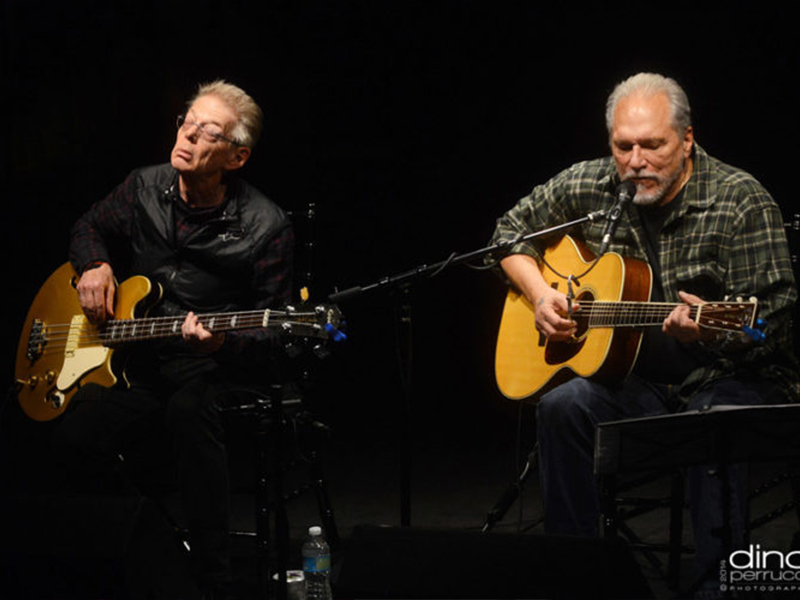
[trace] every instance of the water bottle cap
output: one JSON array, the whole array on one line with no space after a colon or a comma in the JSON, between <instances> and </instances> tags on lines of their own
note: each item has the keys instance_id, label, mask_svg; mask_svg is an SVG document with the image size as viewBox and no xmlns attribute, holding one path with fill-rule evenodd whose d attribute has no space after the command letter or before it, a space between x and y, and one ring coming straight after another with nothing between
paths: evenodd
<instances>
[{"instance_id":1,"label":"water bottle cap","mask_svg":"<svg viewBox=\"0 0 800 600\"><path fill-rule=\"evenodd\" d=\"M309 528L309 534L312 536L318 536L322 534L322 530L320 526L313 526Z\"/></svg>"}]
</instances>

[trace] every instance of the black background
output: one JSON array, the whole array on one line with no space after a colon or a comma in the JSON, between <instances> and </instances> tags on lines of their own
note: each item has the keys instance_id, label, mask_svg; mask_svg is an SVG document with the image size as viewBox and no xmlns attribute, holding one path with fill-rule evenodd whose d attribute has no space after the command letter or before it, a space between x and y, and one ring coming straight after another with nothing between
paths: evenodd
<instances>
[{"instance_id":1,"label":"black background","mask_svg":"<svg viewBox=\"0 0 800 600\"><path fill-rule=\"evenodd\" d=\"M796 21L787 3L662 3L657 8L622 2L588 8L554 8L549 3L490 1L226 1L46 2L5 0L2 11L2 123L7 375L13 378L13 356L25 312L42 281L66 259L69 225L93 202L105 195L134 167L167 161L174 138L174 119L199 82L223 77L245 88L266 110L265 135L242 175L290 211L315 203L312 299L322 300L333 290L359 285L487 245L496 218L532 187L573 162L607 153L603 102L615 83L634 72L651 69L674 77L685 86L693 105L697 141L711 154L754 173L773 194L787 215L795 210L798 79ZM493 352L505 288L496 276L459 267L413 286L410 297L413 319L413 424L416 443L444 439L466 441L513 437L517 406L498 395L493 378ZM322 396L331 420L343 437L386 439L404 417L395 337L397 297L381 291L343 304L351 337L323 367Z\"/></svg>"}]
</instances>

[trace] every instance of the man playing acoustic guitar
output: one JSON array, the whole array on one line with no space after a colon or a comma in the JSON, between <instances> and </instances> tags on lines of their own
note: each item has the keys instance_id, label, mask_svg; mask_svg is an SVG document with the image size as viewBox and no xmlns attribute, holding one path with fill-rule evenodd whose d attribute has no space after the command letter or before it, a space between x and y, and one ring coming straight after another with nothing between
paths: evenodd
<instances>
[{"instance_id":1,"label":"man playing acoustic guitar","mask_svg":"<svg viewBox=\"0 0 800 600\"><path fill-rule=\"evenodd\" d=\"M198 313L282 307L291 300L293 232L286 214L254 187L233 176L247 161L260 134L263 113L251 97L234 85L219 80L201 87L177 122L177 133L170 163L134 170L125 181L79 219L73 228L69 259L79 276L77 290L81 307L93 325L100 326L115 317L116 282L137 274L149 278L162 296L149 315L180 316L178 338L130 354L124 373L129 386L84 385L75 395L53 433L53 455L63 463L68 486L76 490L113 488L120 455L136 440L148 440L164 421L173 439L195 571L207 597L229 581L227 456L217 403L257 367L260 383L270 383L271 333L257 329L217 333L200 321Z\"/></svg>"},{"instance_id":2,"label":"man playing acoustic guitar","mask_svg":"<svg viewBox=\"0 0 800 600\"><path fill-rule=\"evenodd\" d=\"M623 181L635 184L632 205L625 206L608 242L608 251L648 263L652 272L651 303L673 303L654 328L644 328L640 346L634 348L635 364L616 378L574 377L524 392L537 398L538 451L547 533L597 536L600 508L593 468L594 432L597 423L725 404L750 405L795 401L800 397L797 364L791 350L790 317L797 295L780 209L753 177L710 156L695 142L688 99L675 80L643 72L619 84L608 98L606 116L611 156L574 165L538 187L498 220L493 242L510 244L509 253L501 261L502 269L522 299L534 309L537 335L550 344L576 344L586 333L578 316L590 308L579 296L567 298L568 281L557 284L545 277L544 248L555 240L518 242L519 236L584 217L600 209L610 215ZM713 533L722 526L721 481L702 468L694 468L689 476L698 573L718 580L719 559L724 558L722 540ZM707 300L737 299L755 297L766 328L763 340L744 340L740 332L723 331L724 327L704 327L696 309ZM609 225L596 218L569 232L597 256ZM732 529L734 543L742 541L745 509L741 481L733 474Z\"/></svg>"}]
</instances>

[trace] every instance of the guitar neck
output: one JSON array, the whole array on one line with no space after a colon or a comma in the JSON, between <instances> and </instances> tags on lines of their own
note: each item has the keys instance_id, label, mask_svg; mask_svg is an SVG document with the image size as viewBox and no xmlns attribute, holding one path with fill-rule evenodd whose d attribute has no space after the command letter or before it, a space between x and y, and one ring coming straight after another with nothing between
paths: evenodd
<instances>
[{"instance_id":1,"label":"guitar neck","mask_svg":"<svg viewBox=\"0 0 800 600\"><path fill-rule=\"evenodd\" d=\"M573 317L584 319L588 328L615 327L635 327L660 326L670 313L678 306L687 306L679 303L626 301L617 302L601 301L579 302L580 309ZM722 302L688 306L690 319L707 328L725 330L738 330L752 326L755 315L755 303L732 303Z\"/></svg>"},{"instance_id":2,"label":"guitar neck","mask_svg":"<svg viewBox=\"0 0 800 600\"><path fill-rule=\"evenodd\" d=\"M153 317L111 320L104 325L101 332L104 342L112 344L117 343L163 339L181 335L181 327L185 319L185 315L179 316ZM285 313L280 311L258 310L241 312L223 313L214 313L198 315L199 322L209 331L214 333L245 329L264 328L286 324ZM277 316L276 320L270 319L273 315Z\"/></svg>"},{"instance_id":3,"label":"guitar neck","mask_svg":"<svg viewBox=\"0 0 800 600\"><path fill-rule=\"evenodd\" d=\"M589 301L591 302L580 302L580 311L575 315L586 319L589 327L636 327L660 325L678 304L674 303L622 302ZM695 318L697 307L692 307L692 318Z\"/></svg>"}]
</instances>

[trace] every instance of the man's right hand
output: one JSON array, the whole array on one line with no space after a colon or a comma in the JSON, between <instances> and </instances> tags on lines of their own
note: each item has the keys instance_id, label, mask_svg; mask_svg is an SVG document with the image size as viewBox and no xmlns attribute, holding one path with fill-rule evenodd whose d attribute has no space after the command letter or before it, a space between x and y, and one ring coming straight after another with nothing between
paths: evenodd
<instances>
[{"instance_id":1,"label":"man's right hand","mask_svg":"<svg viewBox=\"0 0 800 600\"><path fill-rule=\"evenodd\" d=\"M569 341L577 331L577 323L569 317L569 305L566 295L549 287L544 293L539 296L534 305L536 328L541 333L550 341ZM573 301L572 306L573 313L579 310L579 304Z\"/></svg>"},{"instance_id":2,"label":"man's right hand","mask_svg":"<svg viewBox=\"0 0 800 600\"><path fill-rule=\"evenodd\" d=\"M569 341L577 330L577 323L568 317L569 307L566 295L550 287L542 275L535 260L530 256L518 254L506 256L501 262L501 266L511 282L522 292L534 308L536 329L551 341ZM571 311L575 312L579 310L578 302L573 302Z\"/></svg>"},{"instance_id":3,"label":"man's right hand","mask_svg":"<svg viewBox=\"0 0 800 600\"><path fill-rule=\"evenodd\" d=\"M78 298L84 313L92 324L100 325L114 316L115 284L112 267L106 263L101 263L100 266L84 271L77 285Z\"/></svg>"}]
</instances>

